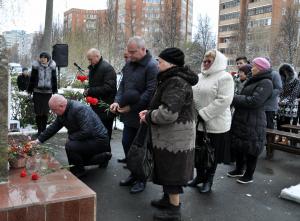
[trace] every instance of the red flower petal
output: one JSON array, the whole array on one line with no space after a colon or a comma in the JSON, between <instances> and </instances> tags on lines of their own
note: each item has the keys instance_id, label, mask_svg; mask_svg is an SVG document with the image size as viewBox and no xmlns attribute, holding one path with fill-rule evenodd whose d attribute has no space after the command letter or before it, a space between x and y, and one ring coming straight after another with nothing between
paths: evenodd
<instances>
[{"instance_id":1,"label":"red flower petal","mask_svg":"<svg viewBox=\"0 0 300 221\"><path fill-rule=\"evenodd\" d=\"M23 169L20 174L20 177L26 177L27 175L26 171L27 170Z\"/></svg>"},{"instance_id":2,"label":"red flower petal","mask_svg":"<svg viewBox=\"0 0 300 221\"><path fill-rule=\"evenodd\" d=\"M34 172L35 173L32 173L31 179L34 180L38 180L39 179L39 175L38 174Z\"/></svg>"}]
</instances>

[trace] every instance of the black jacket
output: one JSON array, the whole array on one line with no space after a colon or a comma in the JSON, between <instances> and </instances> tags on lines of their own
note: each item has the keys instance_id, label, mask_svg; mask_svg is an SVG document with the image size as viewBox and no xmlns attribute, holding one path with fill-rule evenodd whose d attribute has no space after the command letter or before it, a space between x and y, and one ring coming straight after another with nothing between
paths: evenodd
<instances>
[{"instance_id":1,"label":"black jacket","mask_svg":"<svg viewBox=\"0 0 300 221\"><path fill-rule=\"evenodd\" d=\"M94 66L89 65L89 87L87 96L95 97L96 98L100 99L109 105L113 103L117 91L116 82L116 73L113 67L106 61L101 57L100 61ZM103 119L102 117L106 117L108 115L105 111L105 107L100 107L93 105L92 104L92 109Z\"/></svg>"},{"instance_id":2,"label":"black jacket","mask_svg":"<svg viewBox=\"0 0 300 221\"><path fill-rule=\"evenodd\" d=\"M258 156L262 151L265 143L266 131L266 127L267 123L264 109L264 105L268 99L272 94L273 88L271 71L269 70L252 77L248 79L243 88L240 95L235 95L232 103L235 108L235 110L232 121L231 132L232 140L231 138L232 147L238 151L242 151L246 153L250 154L254 156Z\"/></svg>"},{"instance_id":3,"label":"black jacket","mask_svg":"<svg viewBox=\"0 0 300 221\"><path fill-rule=\"evenodd\" d=\"M30 79L30 77L31 76L22 74L18 76L17 79L17 83L19 91L26 91L28 87Z\"/></svg>"},{"instance_id":4,"label":"black jacket","mask_svg":"<svg viewBox=\"0 0 300 221\"><path fill-rule=\"evenodd\" d=\"M68 103L65 112L62 116L57 116L56 120L37 138L42 143L51 137L58 132L61 128L65 126L68 131L68 139L71 140L97 140L99 141L108 140L107 130L106 129L97 115L90 107L77 101L68 100Z\"/></svg>"},{"instance_id":5,"label":"black jacket","mask_svg":"<svg viewBox=\"0 0 300 221\"><path fill-rule=\"evenodd\" d=\"M123 77L120 84L115 100L118 104L121 102L123 94L129 90L135 90L140 93L140 97L139 101L135 104L130 105L130 112L121 115L121 120L124 124L124 125L129 127L138 128L140 124L139 121L139 117L138 113L143 110L147 109L152 97L156 87L156 78L158 71L157 63L147 50L147 53L140 61L136 62L127 62L123 69Z\"/></svg>"}]
</instances>

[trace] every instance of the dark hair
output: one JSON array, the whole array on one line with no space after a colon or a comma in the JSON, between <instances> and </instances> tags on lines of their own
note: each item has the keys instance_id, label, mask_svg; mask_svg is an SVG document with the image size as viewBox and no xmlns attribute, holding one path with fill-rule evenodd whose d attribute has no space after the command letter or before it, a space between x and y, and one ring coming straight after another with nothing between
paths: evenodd
<instances>
[{"instance_id":1,"label":"dark hair","mask_svg":"<svg viewBox=\"0 0 300 221\"><path fill-rule=\"evenodd\" d=\"M235 61L236 61L236 62L240 60L244 60L245 62L249 64L249 62L246 56L239 56L241 57L237 57Z\"/></svg>"},{"instance_id":2,"label":"dark hair","mask_svg":"<svg viewBox=\"0 0 300 221\"><path fill-rule=\"evenodd\" d=\"M28 68L24 67L22 68L22 72L27 71L28 71Z\"/></svg>"},{"instance_id":3,"label":"dark hair","mask_svg":"<svg viewBox=\"0 0 300 221\"><path fill-rule=\"evenodd\" d=\"M288 74L294 73L293 67L291 65L287 64L283 64L279 69L279 71L280 75L284 75L286 71Z\"/></svg>"}]
</instances>

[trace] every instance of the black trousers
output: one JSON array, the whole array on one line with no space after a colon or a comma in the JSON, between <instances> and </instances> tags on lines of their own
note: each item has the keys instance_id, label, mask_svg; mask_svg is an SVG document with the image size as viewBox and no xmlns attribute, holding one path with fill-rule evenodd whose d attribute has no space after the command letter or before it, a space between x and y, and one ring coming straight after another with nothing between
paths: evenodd
<instances>
[{"instance_id":1,"label":"black trousers","mask_svg":"<svg viewBox=\"0 0 300 221\"><path fill-rule=\"evenodd\" d=\"M112 134L112 130L114 119L115 118L110 119L104 118L102 119L100 118L103 124L107 130L109 139L109 147L111 151L110 142Z\"/></svg>"},{"instance_id":2,"label":"black trousers","mask_svg":"<svg viewBox=\"0 0 300 221\"><path fill-rule=\"evenodd\" d=\"M240 171L243 171L246 165L246 168L245 175L243 175L252 179L254 174L257 162L258 157L248 154L246 154L241 151L240 151L236 153L236 169Z\"/></svg>"},{"instance_id":3,"label":"black trousers","mask_svg":"<svg viewBox=\"0 0 300 221\"><path fill-rule=\"evenodd\" d=\"M84 165L86 165L93 156L104 152L110 152L110 148L108 144L108 140L90 140L78 141L74 141L68 140L65 146L68 161L70 165L75 165L71 169L72 172L79 172L83 170L84 170Z\"/></svg>"},{"instance_id":4,"label":"black trousers","mask_svg":"<svg viewBox=\"0 0 300 221\"><path fill-rule=\"evenodd\" d=\"M267 123L267 128L272 129L276 128L275 127L274 121L275 117L275 111L265 111Z\"/></svg>"},{"instance_id":5,"label":"black trousers","mask_svg":"<svg viewBox=\"0 0 300 221\"><path fill-rule=\"evenodd\" d=\"M183 193L183 189L182 186L174 185L163 185L163 190L164 194L179 194Z\"/></svg>"}]
</instances>

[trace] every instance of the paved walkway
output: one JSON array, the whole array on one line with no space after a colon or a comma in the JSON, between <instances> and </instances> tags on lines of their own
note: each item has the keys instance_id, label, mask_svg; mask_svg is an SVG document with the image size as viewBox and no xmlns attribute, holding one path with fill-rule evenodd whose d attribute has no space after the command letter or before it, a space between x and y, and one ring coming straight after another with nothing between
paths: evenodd
<instances>
[{"instance_id":1,"label":"paved walkway","mask_svg":"<svg viewBox=\"0 0 300 221\"><path fill-rule=\"evenodd\" d=\"M264 160L264 154L260 157L255 175L254 183L247 185L238 184L235 179L227 178L225 174L232 167L223 165L218 166L215 182L213 186L213 192L208 195L202 195L195 189L189 188L185 188L185 193L182 197L183 208L182 209L183 217L185 221L263 221L267 220L278 221L296 221L300 220L300 205L286 200L280 199L279 196L281 189L300 183L300 156L275 151L275 155L273 160ZM145 191L136 195L129 194L129 188L119 186L119 181L128 176L129 172L123 168L123 164L117 163L117 158L122 158L123 154L120 131L114 131L112 143L113 157L107 169L93 169L89 170L88 176L82 180L84 182L97 193L97 221L151 221L153 213L157 211L150 206L150 200L161 196L161 187L148 183ZM59 134L47 142L47 145L58 148L57 159L62 163L66 162L66 156L63 147L65 140L66 134Z\"/></svg>"}]
</instances>

